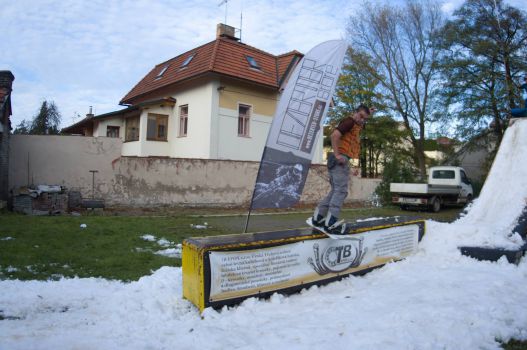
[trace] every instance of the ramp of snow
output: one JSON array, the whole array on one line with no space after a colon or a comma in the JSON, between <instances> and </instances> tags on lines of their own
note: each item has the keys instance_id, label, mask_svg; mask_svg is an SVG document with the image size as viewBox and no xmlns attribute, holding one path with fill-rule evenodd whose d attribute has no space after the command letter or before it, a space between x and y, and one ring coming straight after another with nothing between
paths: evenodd
<instances>
[{"instance_id":1,"label":"ramp of snow","mask_svg":"<svg viewBox=\"0 0 527 350\"><path fill-rule=\"evenodd\" d=\"M466 215L453 224L462 229L455 230L465 232L460 238L462 244L477 246L488 246L508 248L516 248L524 242L519 235L512 232L522 211L527 204L527 119L520 119L506 130L500 147L480 195L474 202Z\"/></svg>"}]
</instances>

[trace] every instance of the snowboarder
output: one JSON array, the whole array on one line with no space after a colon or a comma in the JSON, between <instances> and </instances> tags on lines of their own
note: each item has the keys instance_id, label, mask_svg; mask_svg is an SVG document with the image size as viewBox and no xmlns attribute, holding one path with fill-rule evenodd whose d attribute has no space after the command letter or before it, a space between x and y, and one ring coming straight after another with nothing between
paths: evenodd
<instances>
[{"instance_id":1,"label":"snowboarder","mask_svg":"<svg viewBox=\"0 0 527 350\"><path fill-rule=\"evenodd\" d=\"M331 190L323 200L318 205L311 219L312 225L330 234L346 234L346 228L343 220L339 220L340 211L343 203L348 193L348 186L350 171L349 160L352 158L358 158L360 149L359 136L361 130L365 122L375 110L362 104L351 115L341 121L332 133L330 137L333 152L328 154L327 164L330 178Z\"/></svg>"}]
</instances>

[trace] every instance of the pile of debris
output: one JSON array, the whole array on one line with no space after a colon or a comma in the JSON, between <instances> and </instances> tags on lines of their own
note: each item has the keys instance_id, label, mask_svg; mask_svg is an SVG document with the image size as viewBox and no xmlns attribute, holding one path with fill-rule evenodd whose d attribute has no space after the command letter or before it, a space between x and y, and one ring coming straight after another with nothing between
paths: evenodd
<instances>
[{"instance_id":1,"label":"pile of debris","mask_svg":"<svg viewBox=\"0 0 527 350\"><path fill-rule=\"evenodd\" d=\"M69 211L75 210L86 207L79 191L75 191L67 190L66 186L54 185L37 185L39 186L21 187L13 191L13 211L30 215L55 215L67 213ZM104 207L104 203L103 205L97 207Z\"/></svg>"},{"instance_id":2,"label":"pile of debris","mask_svg":"<svg viewBox=\"0 0 527 350\"><path fill-rule=\"evenodd\" d=\"M30 215L44 215L59 214L68 211L68 196L66 190L66 188L58 185L39 185L35 187L22 187L16 190L13 194L13 211L23 213Z\"/></svg>"}]
</instances>

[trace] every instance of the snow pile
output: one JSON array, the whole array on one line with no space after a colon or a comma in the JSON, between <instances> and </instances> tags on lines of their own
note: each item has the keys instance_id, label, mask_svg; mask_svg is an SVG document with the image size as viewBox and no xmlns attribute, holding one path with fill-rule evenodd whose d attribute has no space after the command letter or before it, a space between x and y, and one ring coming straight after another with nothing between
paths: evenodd
<instances>
[{"instance_id":1,"label":"snow pile","mask_svg":"<svg viewBox=\"0 0 527 350\"><path fill-rule=\"evenodd\" d=\"M156 241L156 237L154 235L150 234L145 234L141 236L142 239L146 241L152 242Z\"/></svg>"},{"instance_id":2,"label":"snow pile","mask_svg":"<svg viewBox=\"0 0 527 350\"><path fill-rule=\"evenodd\" d=\"M286 297L276 294L267 300L248 299L239 306L218 311L206 309L202 316L195 307L182 298L181 269L164 267L132 284L100 279L63 279L57 282L21 281L1 281L0 308L2 312L0 348L5 349L226 349L311 349L322 348L345 349L500 349L495 339L527 339L526 289L518 287L527 284L527 264L525 260L517 266L501 261L497 263L481 262L460 255L457 248L451 249L441 242L445 236L457 237L456 226L429 222L428 231L417 254L401 262L390 264L363 277L351 277L323 287L313 287L298 294Z\"/></svg>"},{"instance_id":3,"label":"snow pile","mask_svg":"<svg viewBox=\"0 0 527 350\"><path fill-rule=\"evenodd\" d=\"M517 121L507 129L496 157L480 195L474 202L467 214L456 222L462 234L458 238L461 245L499 247L516 249L524 243L518 234L511 234L523 209L527 206L527 119Z\"/></svg>"},{"instance_id":4,"label":"snow pile","mask_svg":"<svg viewBox=\"0 0 527 350\"><path fill-rule=\"evenodd\" d=\"M168 240L164 238L157 239L154 235L150 234L145 234L140 237L144 240L151 242L156 242L157 244L166 249L159 250L154 252L155 254L160 255L166 256L172 258L181 258L182 250L182 244L177 244ZM135 250L142 251L149 251L147 250L139 248Z\"/></svg>"},{"instance_id":5,"label":"snow pile","mask_svg":"<svg viewBox=\"0 0 527 350\"><path fill-rule=\"evenodd\" d=\"M172 248L168 248L155 252L155 254L160 255L166 256L172 258L181 258L182 252L182 246L181 244L177 244L176 247Z\"/></svg>"},{"instance_id":6,"label":"snow pile","mask_svg":"<svg viewBox=\"0 0 527 350\"><path fill-rule=\"evenodd\" d=\"M190 227L194 229L205 229L209 228L207 221L206 223L205 221L202 225L198 224L190 224Z\"/></svg>"}]
</instances>

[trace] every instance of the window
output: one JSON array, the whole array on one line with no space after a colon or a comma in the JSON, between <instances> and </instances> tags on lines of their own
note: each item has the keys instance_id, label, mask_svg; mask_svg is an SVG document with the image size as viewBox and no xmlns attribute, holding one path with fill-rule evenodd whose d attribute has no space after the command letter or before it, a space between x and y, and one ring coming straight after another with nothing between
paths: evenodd
<instances>
[{"instance_id":1,"label":"window","mask_svg":"<svg viewBox=\"0 0 527 350\"><path fill-rule=\"evenodd\" d=\"M251 108L250 106L244 105L239 105L238 129L238 136L246 137L250 137L249 136L250 112Z\"/></svg>"},{"instance_id":2,"label":"window","mask_svg":"<svg viewBox=\"0 0 527 350\"><path fill-rule=\"evenodd\" d=\"M138 141L139 139L139 116L135 117L134 117L126 119L126 130L125 141Z\"/></svg>"},{"instance_id":3,"label":"window","mask_svg":"<svg viewBox=\"0 0 527 350\"><path fill-rule=\"evenodd\" d=\"M154 141L166 141L167 137L168 115L157 114L149 113L147 123L147 140Z\"/></svg>"},{"instance_id":4,"label":"window","mask_svg":"<svg viewBox=\"0 0 527 350\"><path fill-rule=\"evenodd\" d=\"M451 170L435 170L434 172L433 170L432 178L437 179L454 179L455 177L455 171Z\"/></svg>"},{"instance_id":5,"label":"window","mask_svg":"<svg viewBox=\"0 0 527 350\"><path fill-rule=\"evenodd\" d=\"M188 120L188 105L181 105L179 109L180 114L179 121L179 134L177 134L181 137L187 136Z\"/></svg>"},{"instance_id":6,"label":"window","mask_svg":"<svg viewBox=\"0 0 527 350\"><path fill-rule=\"evenodd\" d=\"M470 180L467 176L465 172L462 170L460 170L461 181L466 184L471 184Z\"/></svg>"},{"instance_id":7,"label":"window","mask_svg":"<svg viewBox=\"0 0 527 350\"><path fill-rule=\"evenodd\" d=\"M168 69L169 65L168 64L164 66L159 72L156 77L156 79L160 79L166 71Z\"/></svg>"},{"instance_id":8,"label":"window","mask_svg":"<svg viewBox=\"0 0 527 350\"><path fill-rule=\"evenodd\" d=\"M119 131L120 127L118 126L107 126L106 136L108 137L117 138L119 137Z\"/></svg>"},{"instance_id":9,"label":"window","mask_svg":"<svg viewBox=\"0 0 527 350\"><path fill-rule=\"evenodd\" d=\"M187 57L183 63L181 64L180 68L184 68L191 62L195 55L196 54L191 54L191 55Z\"/></svg>"},{"instance_id":10,"label":"window","mask_svg":"<svg viewBox=\"0 0 527 350\"><path fill-rule=\"evenodd\" d=\"M246 58L251 68L259 69L260 71L260 67L257 62L254 58L250 56L246 56Z\"/></svg>"}]
</instances>

